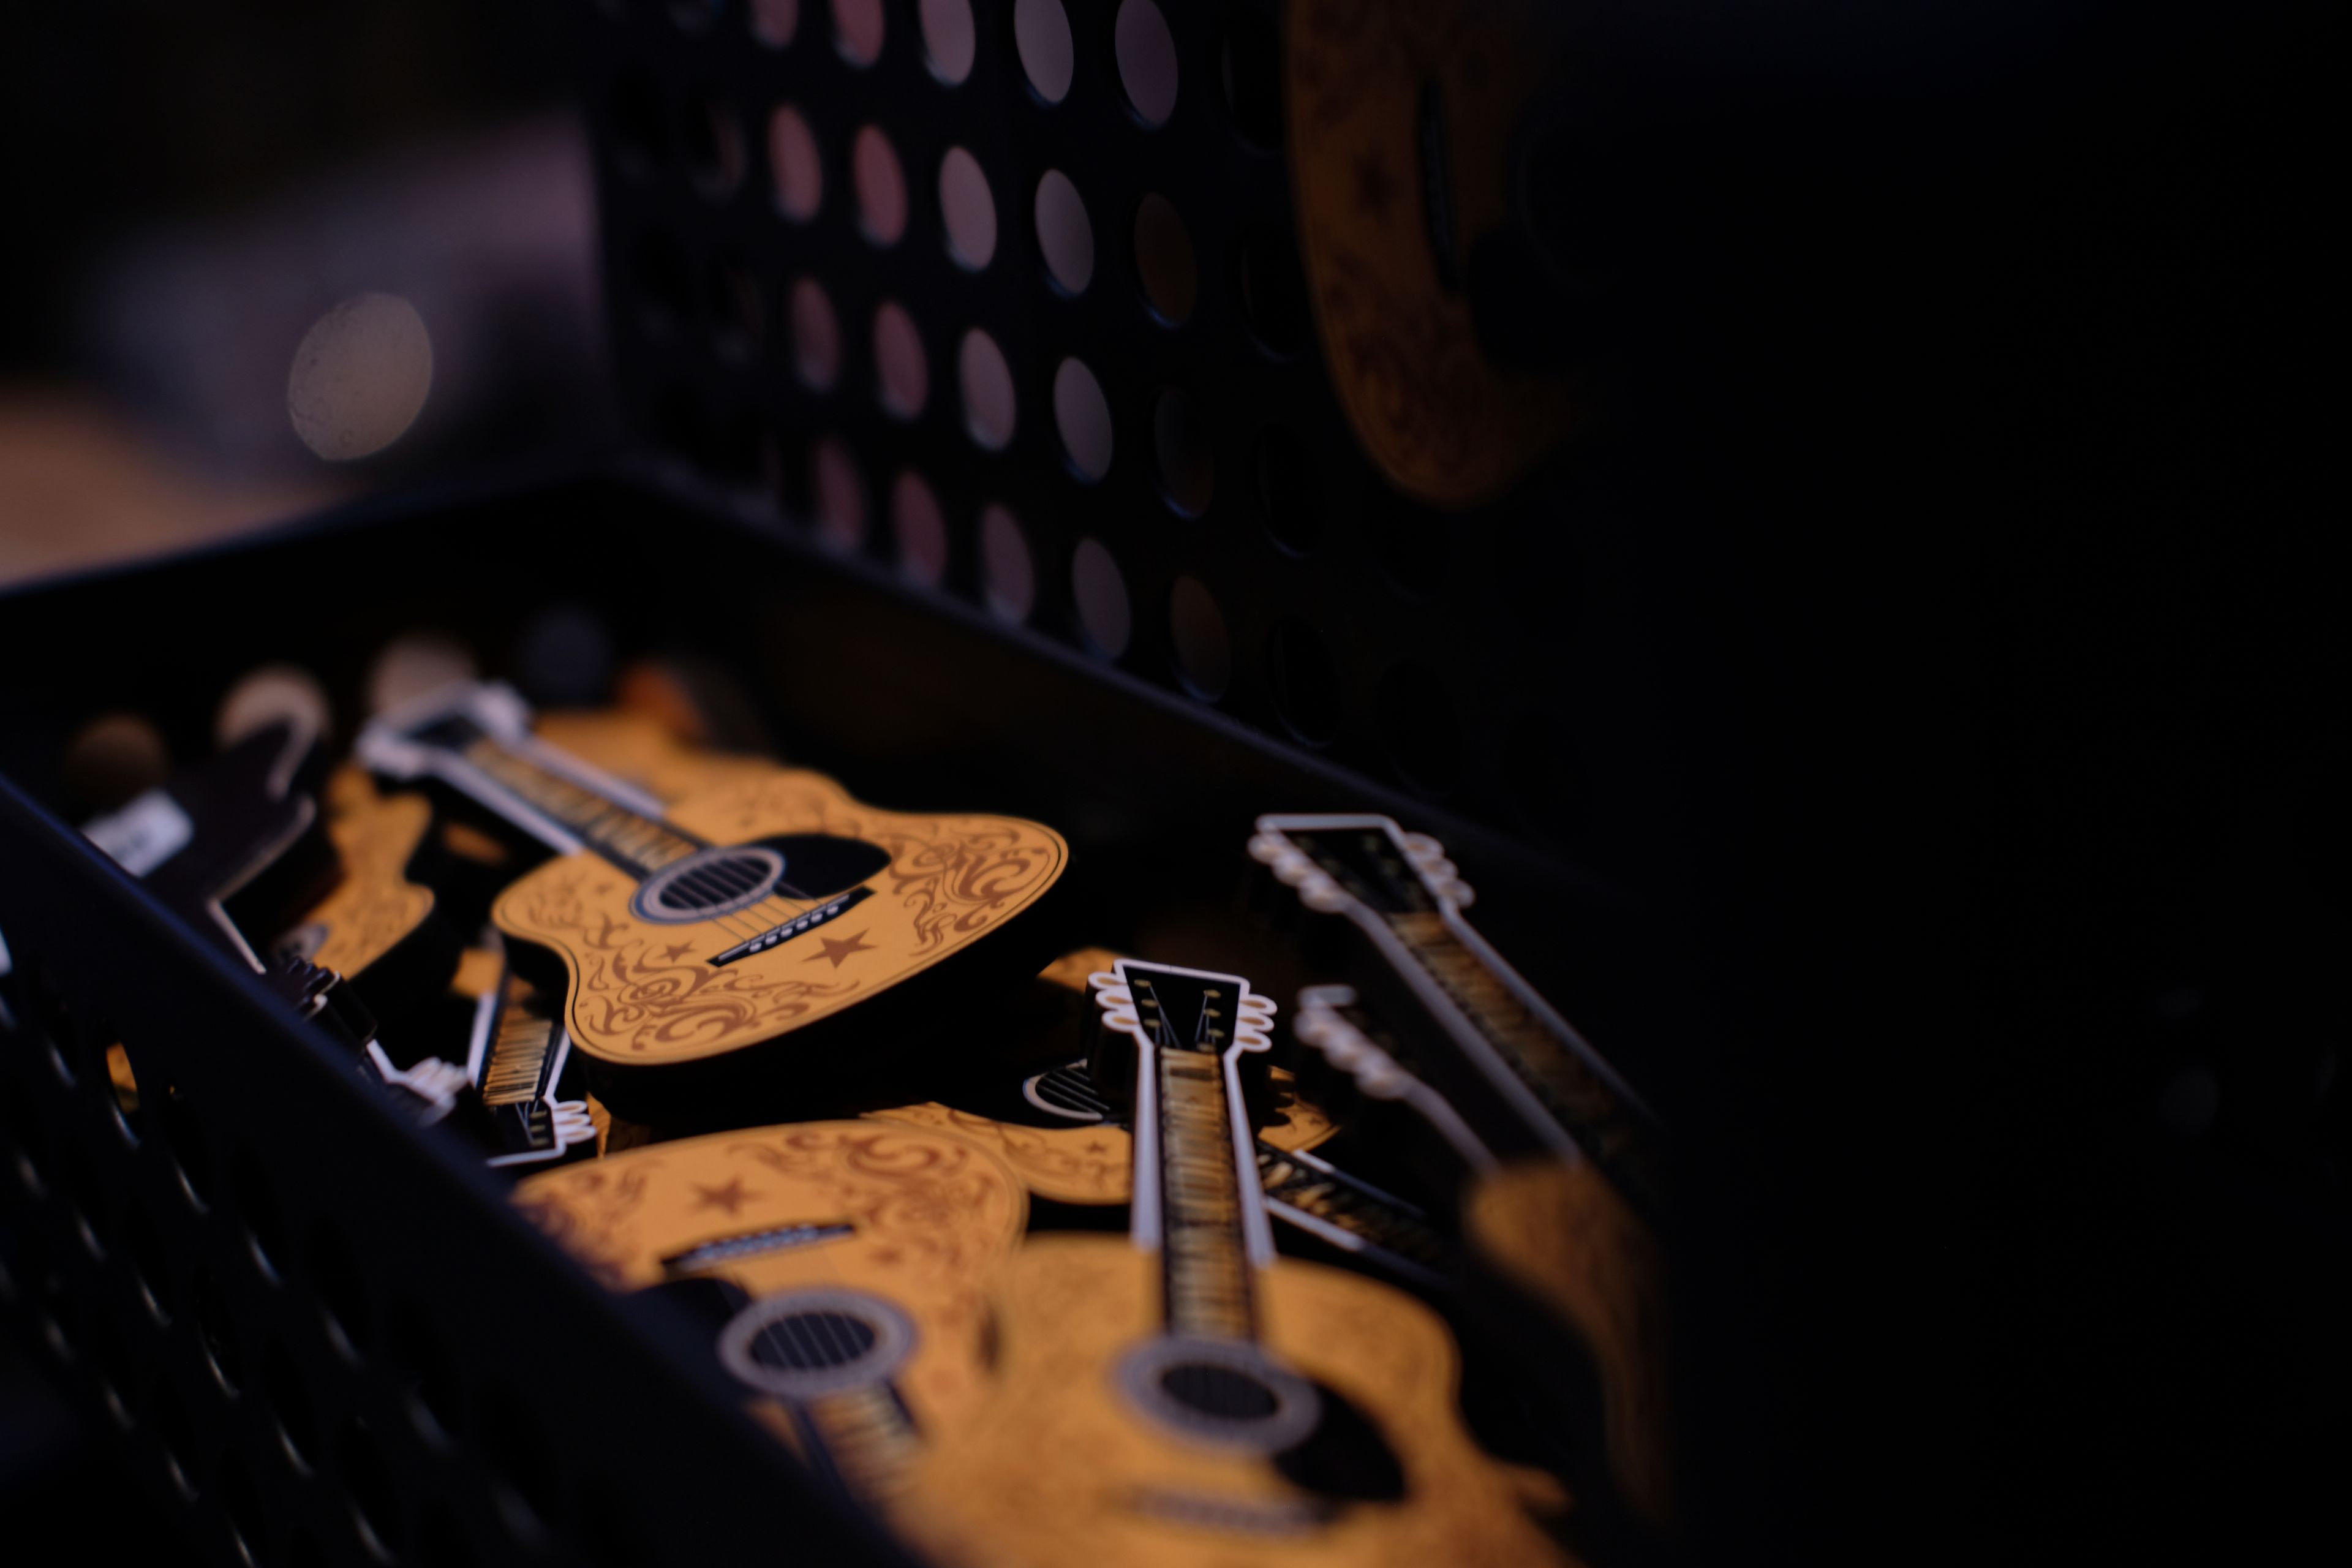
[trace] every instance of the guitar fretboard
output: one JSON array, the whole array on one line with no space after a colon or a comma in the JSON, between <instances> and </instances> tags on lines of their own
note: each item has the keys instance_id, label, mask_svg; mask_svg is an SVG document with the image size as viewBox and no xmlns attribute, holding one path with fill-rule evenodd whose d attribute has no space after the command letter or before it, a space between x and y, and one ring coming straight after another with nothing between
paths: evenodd
<instances>
[{"instance_id":1,"label":"guitar fretboard","mask_svg":"<svg viewBox=\"0 0 2352 1568\"><path fill-rule=\"evenodd\" d=\"M808 1437L812 1437L849 1493L867 1501L884 1501L899 1490L921 1448L921 1438L902 1399L889 1382L884 1381L816 1397L800 1406L797 1413Z\"/></svg>"},{"instance_id":2,"label":"guitar fretboard","mask_svg":"<svg viewBox=\"0 0 2352 1568\"><path fill-rule=\"evenodd\" d=\"M1636 1186L1648 1187L1643 1136L1617 1094L1447 927L1441 913L1432 910L1388 915L1388 925L1406 944L1422 967L1587 1155L1620 1179L1632 1173Z\"/></svg>"},{"instance_id":3,"label":"guitar fretboard","mask_svg":"<svg viewBox=\"0 0 2352 1568\"><path fill-rule=\"evenodd\" d=\"M1223 1055L1231 1039L1238 998L1213 985L1200 992L1197 1019L1171 1016L1150 980L1138 978L1134 986L1139 1016L1155 1045L1153 1066L1158 1113L1162 1258L1166 1318L1171 1331L1213 1338L1250 1339L1255 1331L1250 1262L1243 1224L1244 1196L1239 1176Z\"/></svg>"},{"instance_id":4,"label":"guitar fretboard","mask_svg":"<svg viewBox=\"0 0 2352 1568\"><path fill-rule=\"evenodd\" d=\"M701 843L659 821L623 806L514 752L489 736L478 736L464 746L461 754L467 763L534 809L545 815L623 869L642 878L705 847Z\"/></svg>"},{"instance_id":5,"label":"guitar fretboard","mask_svg":"<svg viewBox=\"0 0 2352 1568\"><path fill-rule=\"evenodd\" d=\"M500 1016L496 1037L484 1068L479 1089L484 1103L493 1107L527 1102L539 1096L555 1026L551 1020L531 1016L510 1005Z\"/></svg>"}]
</instances>

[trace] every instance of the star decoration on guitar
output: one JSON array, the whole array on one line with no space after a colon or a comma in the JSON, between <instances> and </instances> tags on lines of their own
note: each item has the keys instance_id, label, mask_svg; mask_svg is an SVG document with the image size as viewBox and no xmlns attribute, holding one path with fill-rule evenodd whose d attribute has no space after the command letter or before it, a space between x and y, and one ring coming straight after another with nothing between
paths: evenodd
<instances>
[{"instance_id":1,"label":"star decoration on guitar","mask_svg":"<svg viewBox=\"0 0 2352 1568\"><path fill-rule=\"evenodd\" d=\"M675 962L682 958L694 950L692 944L682 942L669 946L662 951L665 961Z\"/></svg>"},{"instance_id":2,"label":"star decoration on guitar","mask_svg":"<svg viewBox=\"0 0 2352 1568\"><path fill-rule=\"evenodd\" d=\"M836 971L849 956L862 952L874 951L872 945L866 942L864 931L841 939L821 939L821 952L811 955L805 962L829 961Z\"/></svg>"},{"instance_id":3,"label":"star decoration on guitar","mask_svg":"<svg viewBox=\"0 0 2352 1568\"><path fill-rule=\"evenodd\" d=\"M698 1196L697 1209L724 1208L730 1218L736 1215L741 1205L758 1195L745 1191L739 1176L732 1177L724 1184L714 1187L695 1184L695 1190Z\"/></svg>"}]
</instances>

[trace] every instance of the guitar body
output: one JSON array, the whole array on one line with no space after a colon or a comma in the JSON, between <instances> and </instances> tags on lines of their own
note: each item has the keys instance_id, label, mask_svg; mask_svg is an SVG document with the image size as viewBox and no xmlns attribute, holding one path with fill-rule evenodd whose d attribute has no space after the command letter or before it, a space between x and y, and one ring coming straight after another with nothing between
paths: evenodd
<instances>
[{"instance_id":1,"label":"guitar body","mask_svg":"<svg viewBox=\"0 0 2352 1568\"><path fill-rule=\"evenodd\" d=\"M1001 1119L933 1101L872 1111L870 1117L947 1131L990 1147L1019 1173L1034 1196L1083 1206L1126 1203L1132 1197L1132 1138L1126 1129L1114 1123L1043 1126ZM1257 1134L1266 1144L1286 1152L1311 1150L1335 1136L1339 1126L1319 1109L1289 1094L1294 1081L1287 1070L1276 1068L1269 1073L1284 1114Z\"/></svg>"},{"instance_id":2,"label":"guitar body","mask_svg":"<svg viewBox=\"0 0 2352 1568\"><path fill-rule=\"evenodd\" d=\"M1317 1385L1328 1415L1336 1394L1368 1421L1377 1438L1331 1447L1319 1432L1293 1452L1306 1485L1272 1458L1184 1438L1138 1415L1125 1389L1129 1352L1159 1335L1163 1321L1159 1260L1121 1240L1052 1234L1031 1239L1001 1275L997 1399L921 1460L905 1490L898 1526L920 1546L953 1568L1090 1568L1100 1563L1245 1565L1526 1565L1572 1561L1528 1516L1549 1482L1486 1457L1462 1425L1456 1404L1457 1352L1441 1319L1412 1299L1350 1273L1283 1259L1258 1275L1263 1346Z\"/></svg>"},{"instance_id":3,"label":"guitar body","mask_svg":"<svg viewBox=\"0 0 2352 1568\"><path fill-rule=\"evenodd\" d=\"M641 883L593 851L561 856L520 878L495 903L491 916L502 931L558 953L569 971L566 1021L577 1047L615 1066L651 1067L692 1061L760 1044L830 1017L958 954L1031 906L1056 879L1067 860L1060 836L1033 822L994 816L918 816L882 811L856 801L828 777L765 765L668 805L666 822L716 846L769 846L784 860L787 881L814 863L824 886L801 888L814 898L772 897L752 907L707 921L648 920ZM719 963L710 962L803 912L822 920L765 949ZM858 901L829 915L826 904L847 894Z\"/></svg>"},{"instance_id":4,"label":"guitar body","mask_svg":"<svg viewBox=\"0 0 2352 1568\"><path fill-rule=\"evenodd\" d=\"M912 1321L912 1351L890 1379L921 1431L941 1432L968 1418L985 1391L985 1289L992 1274L1020 1241L1026 1221L1026 1194L1015 1173L985 1150L945 1133L869 1121L821 1121L718 1134L650 1146L533 1176L518 1185L514 1202L605 1285L618 1292L656 1288L691 1278L723 1279L753 1299L796 1291L856 1292L889 1302ZM772 1409L770 1423L790 1430Z\"/></svg>"},{"instance_id":5,"label":"guitar body","mask_svg":"<svg viewBox=\"0 0 2352 1568\"><path fill-rule=\"evenodd\" d=\"M432 998L455 968L461 950L458 937L435 921L436 900L433 889L407 879L407 870L424 843L433 820L430 804L417 793L380 794L362 769L346 764L331 774L323 793L327 829L343 872L333 889L271 945L275 954L292 954L352 981L380 1016L404 1003Z\"/></svg>"},{"instance_id":6,"label":"guitar body","mask_svg":"<svg viewBox=\"0 0 2352 1568\"><path fill-rule=\"evenodd\" d=\"M1463 1233L1476 1255L1585 1344L1601 1382L1612 1464L1629 1500L1653 1520L1670 1517L1672 1463L1670 1405L1663 1329L1666 1317L1664 1262L1654 1240L1591 1163L1528 1159L1507 1163L1474 1182L1463 1196Z\"/></svg>"},{"instance_id":7,"label":"guitar body","mask_svg":"<svg viewBox=\"0 0 2352 1568\"><path fill-rule=\"evenodd\" d=\"M1133 1140L1125 1128L1108 1117L1054 1116L1006 1091L983 1110L929 1101L870 1111L872 1117L951 1131L992 1148L1019 1173L1034 1196L1082 1206L1126 1204L1132 1196ZM1259 1141L1286 1152L1311 1150L1337 1134L1338 1123L1318 1107L1296 1096L1293 1074L1275 1068L1269 1072L1277 1112L1271 1122L1255 1130ZM1118 963L1119 953L1092 946L1068 952L1040 972L1038 989L1066 995L1072 1007L1082 1007L1090 974ZM1011 1115L989 1114L997 1108L1015 1111ZM1049 1023L1039 1033L1052 1036Z\"/></svg>"},{"instance_id":8,"label":"guitar body","mask_svg":"<svg viewBox=\"0 0 2352 1568\"><path fill-rule=\"evenodd\" d=\"M778 764L767 759L711 749L681 740L672 727L646 714L624 709L552 710L537 716L533 731L542 740L667 804L730 784L755 779L774 773Z\"/></svg>"}]
</instances>

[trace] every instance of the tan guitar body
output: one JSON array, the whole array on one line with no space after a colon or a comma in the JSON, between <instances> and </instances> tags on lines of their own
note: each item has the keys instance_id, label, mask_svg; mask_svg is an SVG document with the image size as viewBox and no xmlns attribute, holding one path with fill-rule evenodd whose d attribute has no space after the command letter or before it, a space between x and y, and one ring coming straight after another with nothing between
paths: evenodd
<instances>
[{"instance_id":1,"label":"tan guitar body","mask_svg":"<svg viewBox=\"0 0 2352 1568\"><path fill-rule=\"evenodd\" d=\"M834 921L721 967L706 962L775 921L824 905L778 895L728 920L668 924L640 919L631 906L641 884L591 850L557 858L525 875L499 898L491 913L501 931L553 950L568 967L567 1026L578 1048L615 1065L653 1066L696 1060L759 1044L829 1017L955 954L1030 906L1056 879L1067 859L1063 839L1042 825L999 816L906 816L862 805L822 774L763 765L677 801L664 812L668 824L716 845L747 844L774 836L814 833L866 840L888 855L888 867L866 880L872 895Z\"/></svg>"},{"instance_id":2,"label":"tan guitar body","mask_svg":"<svg viewBox=\"0 0 2352 1568\"><path fill-rule=\"evenodd\" d=\"M1105 1122L1045 1128L1009 1121L930 1101L868 1112L872 1117L952 1131L992 1148L1018 1172L1034 1196L1083 1206L1128 1203L1132 1197L1133 1139L1124 1128ZM1284 1068L1270 1071L1281 1116L1256 1134L1265 1142L1288 1153L1311 1149L1333 1137L1339 1129L1328 1114L1290 1092L1295 1078ZM1082 997L1090 974L1112 967L1120 955L1096 946L1068 952L1040 973L1039 980Z\"/></svg>"},{"instance_id":3,"label":"tan guitar body","mask_svg":"<svg viewBox=\"0 0 2352 1568\"><path fill-rule=\"evenodd\" d=\"M701 1246L796 1226L848 1226L849 1234L688 1268L730 1279L755 1297L808 1288L843 1288L882 1297L905 1311L917 1326L912 1357L892 1378L924 1431L944 1431L969 1418L985 1391L984 1338L986 1290L992 1272L1019 1243L1026 1220L1026 1194L1016 1175L990 1152L948 1134L870 1121L820 1121L712 1135L646 1147L530 1178L516 1189L516 1205L607 1286L621 1292L657 1285L674 1274L664 1263Z\"/></svg>"},{"instance_id":4,"label":"tan guitar body","mask_svg":"<svg viewBox=\"0 0 2352 1568\"><path fill-rule=\"evenodd\" d=\"M1371 1421L1402 1466L1402 1500L1330 1504L1286 1479L1271 1460L1181 1437L1137 1415L1119 1390L1118 1367L1130 1347L1155 1335L1162 1321L1159 1259L1125 1242L1079 1235L1033 1237L1006 1268L999 1292L999 1395L973 1419L931 1448L909 1477L897 1521L904 1533L950 1568L1096 1568L1097 1564L1391 1565L1395 1568L1496 1568L1572 1562L1528 1517L1531 1504L1560 1501L1548 1480L1496 1462L1478 1449L1457 1414L1456 1352L1441 1320L1410 1298L1346 1272L1284 1260L1256 1276L1264 1346L1299 1373L1344 1396Z\"/></svg>"},{"instance_id":5,"label":"tan guitar body","mask_svg":"<svg viewBox=\"0 0 2352 1568\"><path fill-rule=\"evenodd\" d=\"M1654 1240L1591 1163L1530 1159L1509 1163L1478 1179L1464 1194L1464 1235L1479 1255L1586 1343L1602 1384L1611 1464L1630 1501L1656 1521L1671 1517L1672 1436L1663 1331L1666 1311L1663 1262Z\"/></svg>"},{"instance_id":6,"label":"tan guitar body","mask_svg":"<svg viewBox=\"0 0 2352 1568\"><path fill-rule=\"evenodd\" d=\"M422 795L409 793L380 795L362 769L346 763L330 775L325 800L328 831L343 866L342 879L296 927L311 963L348 977L359 974L415 931L436 907L432 890L405 879L405 872L431 825L431 806Z\"/></svg>"},{"instance_id":7,"label":"tan guitar body","mask_svg":"<svg viewBox=\"0 0 2352 1568\"><path fill-rule=\"evenodd\" d=\"M667 803L717 787L773 774L778 764L770 760L716 750L682 741L672 727L647 714L622 709L552 710L540 715L532 728L541 739Z\"/></svg>"}]
</instances>

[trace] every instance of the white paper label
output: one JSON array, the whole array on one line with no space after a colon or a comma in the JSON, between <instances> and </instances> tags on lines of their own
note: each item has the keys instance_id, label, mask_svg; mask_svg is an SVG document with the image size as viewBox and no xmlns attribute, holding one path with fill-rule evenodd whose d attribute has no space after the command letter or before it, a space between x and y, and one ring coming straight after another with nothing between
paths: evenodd
<instances>
[{"instance_id":1,"label":"white paper label","mask_svg":"<svg viewBox=\"0 0 2352 1568\"><path fill-rule=\"evenodd\" d=\"M185 811L163 790L146 792L118 811L88 823L82 830L90 840L134 877L143 878L184 847L193 837L193 822Z\"/></svg>"}]
</instances>

